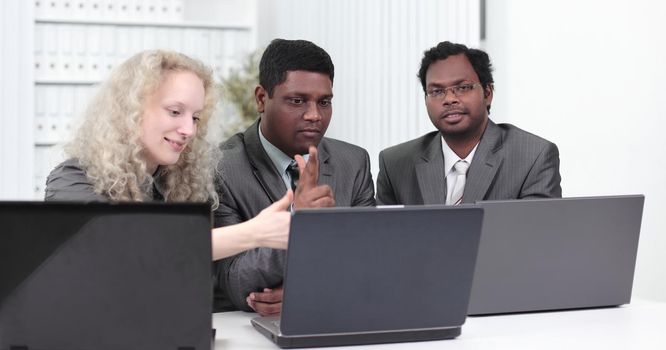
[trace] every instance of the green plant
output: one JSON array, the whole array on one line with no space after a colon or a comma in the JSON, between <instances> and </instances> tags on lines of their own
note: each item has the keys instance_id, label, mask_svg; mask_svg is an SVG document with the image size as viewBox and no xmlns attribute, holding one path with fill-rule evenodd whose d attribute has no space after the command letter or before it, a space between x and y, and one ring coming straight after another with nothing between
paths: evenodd
<instances>
[{"instance_id":1,"label":"green plant","mask_svg":"<svg viewBox=\"0 0 666 350\"><path fill-rule=\"evenodd\" d=\"M227 125L228 134L243 130L256 120L258 116L255 100L254 90L258 83L259 79L259 70L258 65L262 54L262 50L258 50L246 56L241 67L235 69L231 69L227 77L221 79L220 89L222 101L225 104L231 105L237 117L233 125Z\"/></svg>"}]
</instances>

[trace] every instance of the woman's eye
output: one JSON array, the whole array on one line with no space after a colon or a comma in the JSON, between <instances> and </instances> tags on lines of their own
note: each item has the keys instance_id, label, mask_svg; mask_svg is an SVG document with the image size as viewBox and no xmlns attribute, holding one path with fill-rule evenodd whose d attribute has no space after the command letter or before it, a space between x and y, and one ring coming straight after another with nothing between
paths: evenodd
<instances>
[{"instance_id":1,"label":"woman's eye","mask_svg":"<svg viewBox=\"0 0 666 350\"><path fill-rule=\"evenodd\" d=\"M192 117L195 123L198 123L200 121L200 117L197 115L195 115Z\"/></svg>"},{"instance_id":2,"label":"woman's eye","mask_svg":"<svg viewBox=\"0 0 666 350\"><path fill-rule=\"evenodd\" d=\"M169 114L172 116L178 116L180 115L180 111L174 110L169 110Z\"/></svg>"}]
</instances>

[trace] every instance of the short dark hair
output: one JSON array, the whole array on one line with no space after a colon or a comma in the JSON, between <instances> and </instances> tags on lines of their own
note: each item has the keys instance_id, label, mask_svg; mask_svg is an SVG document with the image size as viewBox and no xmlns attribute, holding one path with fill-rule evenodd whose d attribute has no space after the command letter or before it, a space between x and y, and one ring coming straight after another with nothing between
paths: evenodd
<instances>
[{"instance_id":1,"label":"short dark hair","mask_svg":"<svg viewBox=\"0 0 666 350\"><path fill-rule=\"evenodd\" d=\"M269 97L272 97L274 87L284 82L288 71L307 71L328 74L332 83L334 76L334 66L328 53L320 47L309 41L303 40L296 40L274 39L266 48L261 58L259 66L259 83L267 92Z\"/></svg>"},{"instance_id":2,"label":"short dark hair","mask_svg":"<svg viewBox=\"0 0 666 350\"><path fill-rule=\"evenodd\" d=\"M430 65L439 60L443 60L453 55L464 54L471 64L478 77L481 84L484 88L492 87L493 82L492 71L493 69L488 54L481 50L475 49L471 49L462 44L452 43L448 41L441 42L436 46L425 51L421 63L418 75L424 92L426 91L426 74Z\"/></svg>"}]
</instances>

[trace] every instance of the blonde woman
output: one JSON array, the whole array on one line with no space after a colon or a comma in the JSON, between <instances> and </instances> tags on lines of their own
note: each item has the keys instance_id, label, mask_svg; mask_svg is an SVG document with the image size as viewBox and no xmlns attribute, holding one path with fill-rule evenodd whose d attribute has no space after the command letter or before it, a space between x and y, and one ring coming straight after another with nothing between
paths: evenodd
<instances>
[{"instance_id":1,"label":"blonde woman","mask_svg":"<svg viewBox=\"0 0 666 350\"><path fill-rule=\"evenodd\" d=\"M216 102L215 89L211 71L202 63L179 53L159 50L141 52L130 58L113 71L87 109L84 120L71 142L65 146L65 152L71 158L56 167L47 179L45 200L204 202L209 202L214 209L219 201L213 183L216 160L215 148L206 141L207 126ZM251 220L240 224L214 229L212 233L213 259L217 260L253 248L262 247L286 249L290 217L286 210L294 197L289 190L282 199L264 210Z\"/></svg>"}]
</instances>

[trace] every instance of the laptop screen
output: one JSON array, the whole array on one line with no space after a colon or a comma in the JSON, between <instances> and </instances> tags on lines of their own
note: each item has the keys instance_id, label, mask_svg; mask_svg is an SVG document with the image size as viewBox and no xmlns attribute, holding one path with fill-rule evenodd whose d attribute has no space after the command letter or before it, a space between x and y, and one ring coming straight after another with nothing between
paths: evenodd
<instances>
[{"instance_id":1,"label":"laptop screen","mask_svg":"<svg viewBox=\"0 0 666 350\"><path fill-rule=\"evenodd\" d=\"M471 315L610 306L624 304L630 301L642 215L644 197L639 195L598 197L478 202L485 209L484 224L469 311Z\"/></svg>"},{"instance_id":2,"label":"laptop screen","mask_svg":"<svg viewBox=\"0 0 666 350\"><path fill-rule=\"evenodd\" d=\"M0 349L13 347L79 349L158 348L210 348L212 294L211 285L211 215L209 206L204 204L166 204L128 203L124 204L31 202L0 202L0 220L3 224L0 238Z\"/></svg>"},{"instance_id":3,"label":"laptop screen","mask_svg":"<svg viewBox=\"0 0 666 350\"><path fill-rule=\"evenodd\" d=\"M298 211L293 215L287 259L284 298L280 328L284 335L335 333L374 332L408 329L422 329L461 326L465 319L482 222L483 210L478 208L458 208L439 206L422 206L398 208L337 208Z\"/></svg>"}]
</instances>

